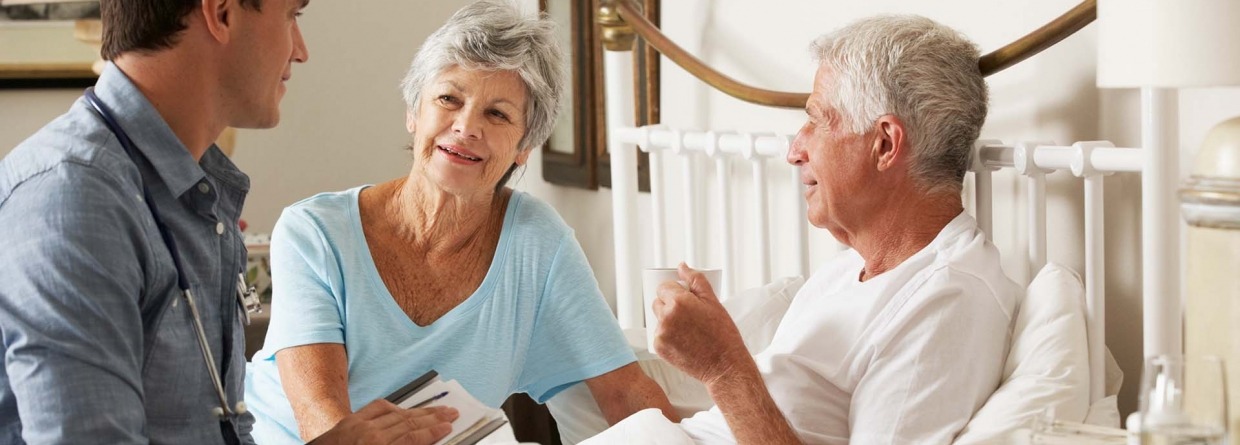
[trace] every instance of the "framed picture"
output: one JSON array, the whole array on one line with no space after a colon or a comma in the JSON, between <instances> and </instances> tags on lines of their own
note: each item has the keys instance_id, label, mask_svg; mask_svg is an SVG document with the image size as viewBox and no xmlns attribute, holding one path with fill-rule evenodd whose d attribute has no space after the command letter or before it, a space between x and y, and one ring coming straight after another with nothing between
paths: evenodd
<instances>
[{"instance_id":1,"label":"framed picture","mask_svg":"<svg viewBox=\"0 0 1240 445\"><path fill-rule=\"evenodd\" d=\"M560 25L561 45L571 50L572 57L570 73L572 88L565 104L571 104L570 110L561 113L554 131L543 152L543 175L545 180L554 184L591 189L610 185L609 154L607 153L603 75L603 52L596 20L599 0L540 0L540 8ZM659 123L658 91L659 55L650 50L639 37L633 55L635 62L635 122L639 125ZM646 16L654 23L658 24L659 0L638 0ZM648 190L649 177L645 153L639 153L639 185L642 190Z\"/></svg>"},{"instance_id":2,"label":"framed picture","mask_svg":"<svg viewBox=\"0 0 1240 445\"><path fill-rule=\"evenodd\" d=\"M5 6L0 6L0 88L86 87L93 84L97 76L91 67L100 58L98 46L89 42L99 34L98 4L93 2L38 5L12 5L8 2L3 2Z\"/></svg>"}]
</instances>

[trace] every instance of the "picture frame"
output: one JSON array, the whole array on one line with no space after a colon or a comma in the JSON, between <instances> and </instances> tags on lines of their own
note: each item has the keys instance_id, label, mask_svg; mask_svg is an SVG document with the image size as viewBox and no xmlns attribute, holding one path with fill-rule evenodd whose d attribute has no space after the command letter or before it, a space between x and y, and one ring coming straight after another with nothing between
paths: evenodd
<instances>
[{"instance_id":1,"label":"picture frame","mask_svg":"<svg viewBox=\"0 0 1240 445\"><path fill-rule=\"evenodd\" d=\"M603 51L596 19L599 6L598 0L540 0L540 9L560 25L562 42L571 54L570 73L572 91L551 138L543 148L543 176L546 181L558 185L589 189L610 186L610 158L607 147L603 76ZM638 126L659 123L659 54L648 47L642 39L638 38L633 52L635 72L635 121ZM649 190L649 177L646 153L638 153L639 189ZM657 25L659 17L659 0L639 0L646 16Z\"/></svg>"},{"instance_id":2,"label":"picture frame","mask_svg":"<svg viewBox=\"0 0 1240 445\"><path fill-rule=\"evenodd\" d=\"M35 18L24 20L10 19L8 8L27 7L31 6L4 6L0 13L0 88L83 88L94 84L98 77L93 68L100 56L97 40L101 27L98 18L67 19Z\"/></svg>"}]
</instances>

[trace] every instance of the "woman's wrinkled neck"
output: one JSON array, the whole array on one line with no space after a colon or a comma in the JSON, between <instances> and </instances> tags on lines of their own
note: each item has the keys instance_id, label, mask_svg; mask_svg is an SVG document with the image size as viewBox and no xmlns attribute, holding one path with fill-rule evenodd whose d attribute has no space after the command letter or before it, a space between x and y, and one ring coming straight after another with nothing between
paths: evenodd
<instances>
[{"instance_id":1,"label":"woman's wrinkled neck","mask_svg":"<svg viewBox=\"0 0 1240 445\"><path fill-rule=\"evenodd\" d=\"M437 187L423 176L414 174L399 180L390 191L391 195L388 199L389 217L396 222L396 230L401 237L431 252L460 250L488 237L502 222L503 210L511 193L509 189L489 189L466 195L450 193Z\"/></svg>"}]
</instances>

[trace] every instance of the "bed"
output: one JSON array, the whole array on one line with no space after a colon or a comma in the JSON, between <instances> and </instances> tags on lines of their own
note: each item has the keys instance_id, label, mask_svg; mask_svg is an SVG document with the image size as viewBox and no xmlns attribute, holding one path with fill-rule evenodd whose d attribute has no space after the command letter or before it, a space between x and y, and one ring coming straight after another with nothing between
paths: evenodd
<instances>
[{"instance_id":1,"label":"bed","mask_svg":"<svg viewBox=\"0 0 1240 445\"><path fill-rule=\"evenodd\" d=\"M1019 226L1026 244L1003 255L1021 256L1013 278L1028 286L1003 384L962 435L962 444L992 441L1052 406L1058 419L1120 427L1116 398L1123 376L1106 346L1106 311L1105 176L1128 175L1140 179L1144 356L1180 352L1178 208L1175 196L1179 167L1170 141L1176 124L1173 89L1144 89L1141 95L1141 148L1120 147L1106 140L1052 141L984 133L978 142L965 193L966 210L993 239L998 230ZM679 262L723 270L722 294L752 349L761 347L801 281L819 262L844 249L822 231L809 228L796 170L782 161L793 135L734 128L697 129L633 125L633 62L626 51L607 51L605 58L608 146L611 164L617 318L645 370L661 382L682 414L711 405L694 383L646 351L640 274L643 268L673 266ZM667 38L627 0L605 1L599 23L619 34L630 28L659 52L713 88L760 107L802 108L807 95L751 88L712 69ZM1084 2L1028 35L981 58L980 67L985 75L997 73L1068 37L1095 20L1096 1ZM588 393L578 387L548 404L566 442L573 443L601 427L589 408ZM1079 181L1084 225L1063 227L1047 216L1047 175ZM994 175L1018 176L1024 224L996 226ZM1047 260L1048 232L1079 232L1085 259L1080 271ZM638 192L637 151L649 153L650 195Z\"/></svg>"}]
</instances>

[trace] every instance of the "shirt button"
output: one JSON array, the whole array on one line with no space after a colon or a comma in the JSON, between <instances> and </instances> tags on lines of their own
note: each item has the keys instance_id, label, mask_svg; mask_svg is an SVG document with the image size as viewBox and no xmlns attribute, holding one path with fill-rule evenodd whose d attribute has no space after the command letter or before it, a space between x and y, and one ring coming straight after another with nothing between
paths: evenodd
<instances>
[{"instance_id":1,"label":"shirt button","mask_svg":"<svg viewBox=\"0 0 1240 445\"><path fill-rule=\"evenodd\" d=\"M223 223L221 222L217 222L215 229L216 233L220 235L224 234L225 227Z\"/></svg>"},{"instance_id":2,"label":"shirt button","mask_svg":"<svg viewBox=\"0 0 1240 445\"><path fill-rule=\"evenodd\" d=\"M205 182L202 182L198 184L198 190L202 193L208 193L210 189L209 185Z\"/></svg>"}]
</instances>

